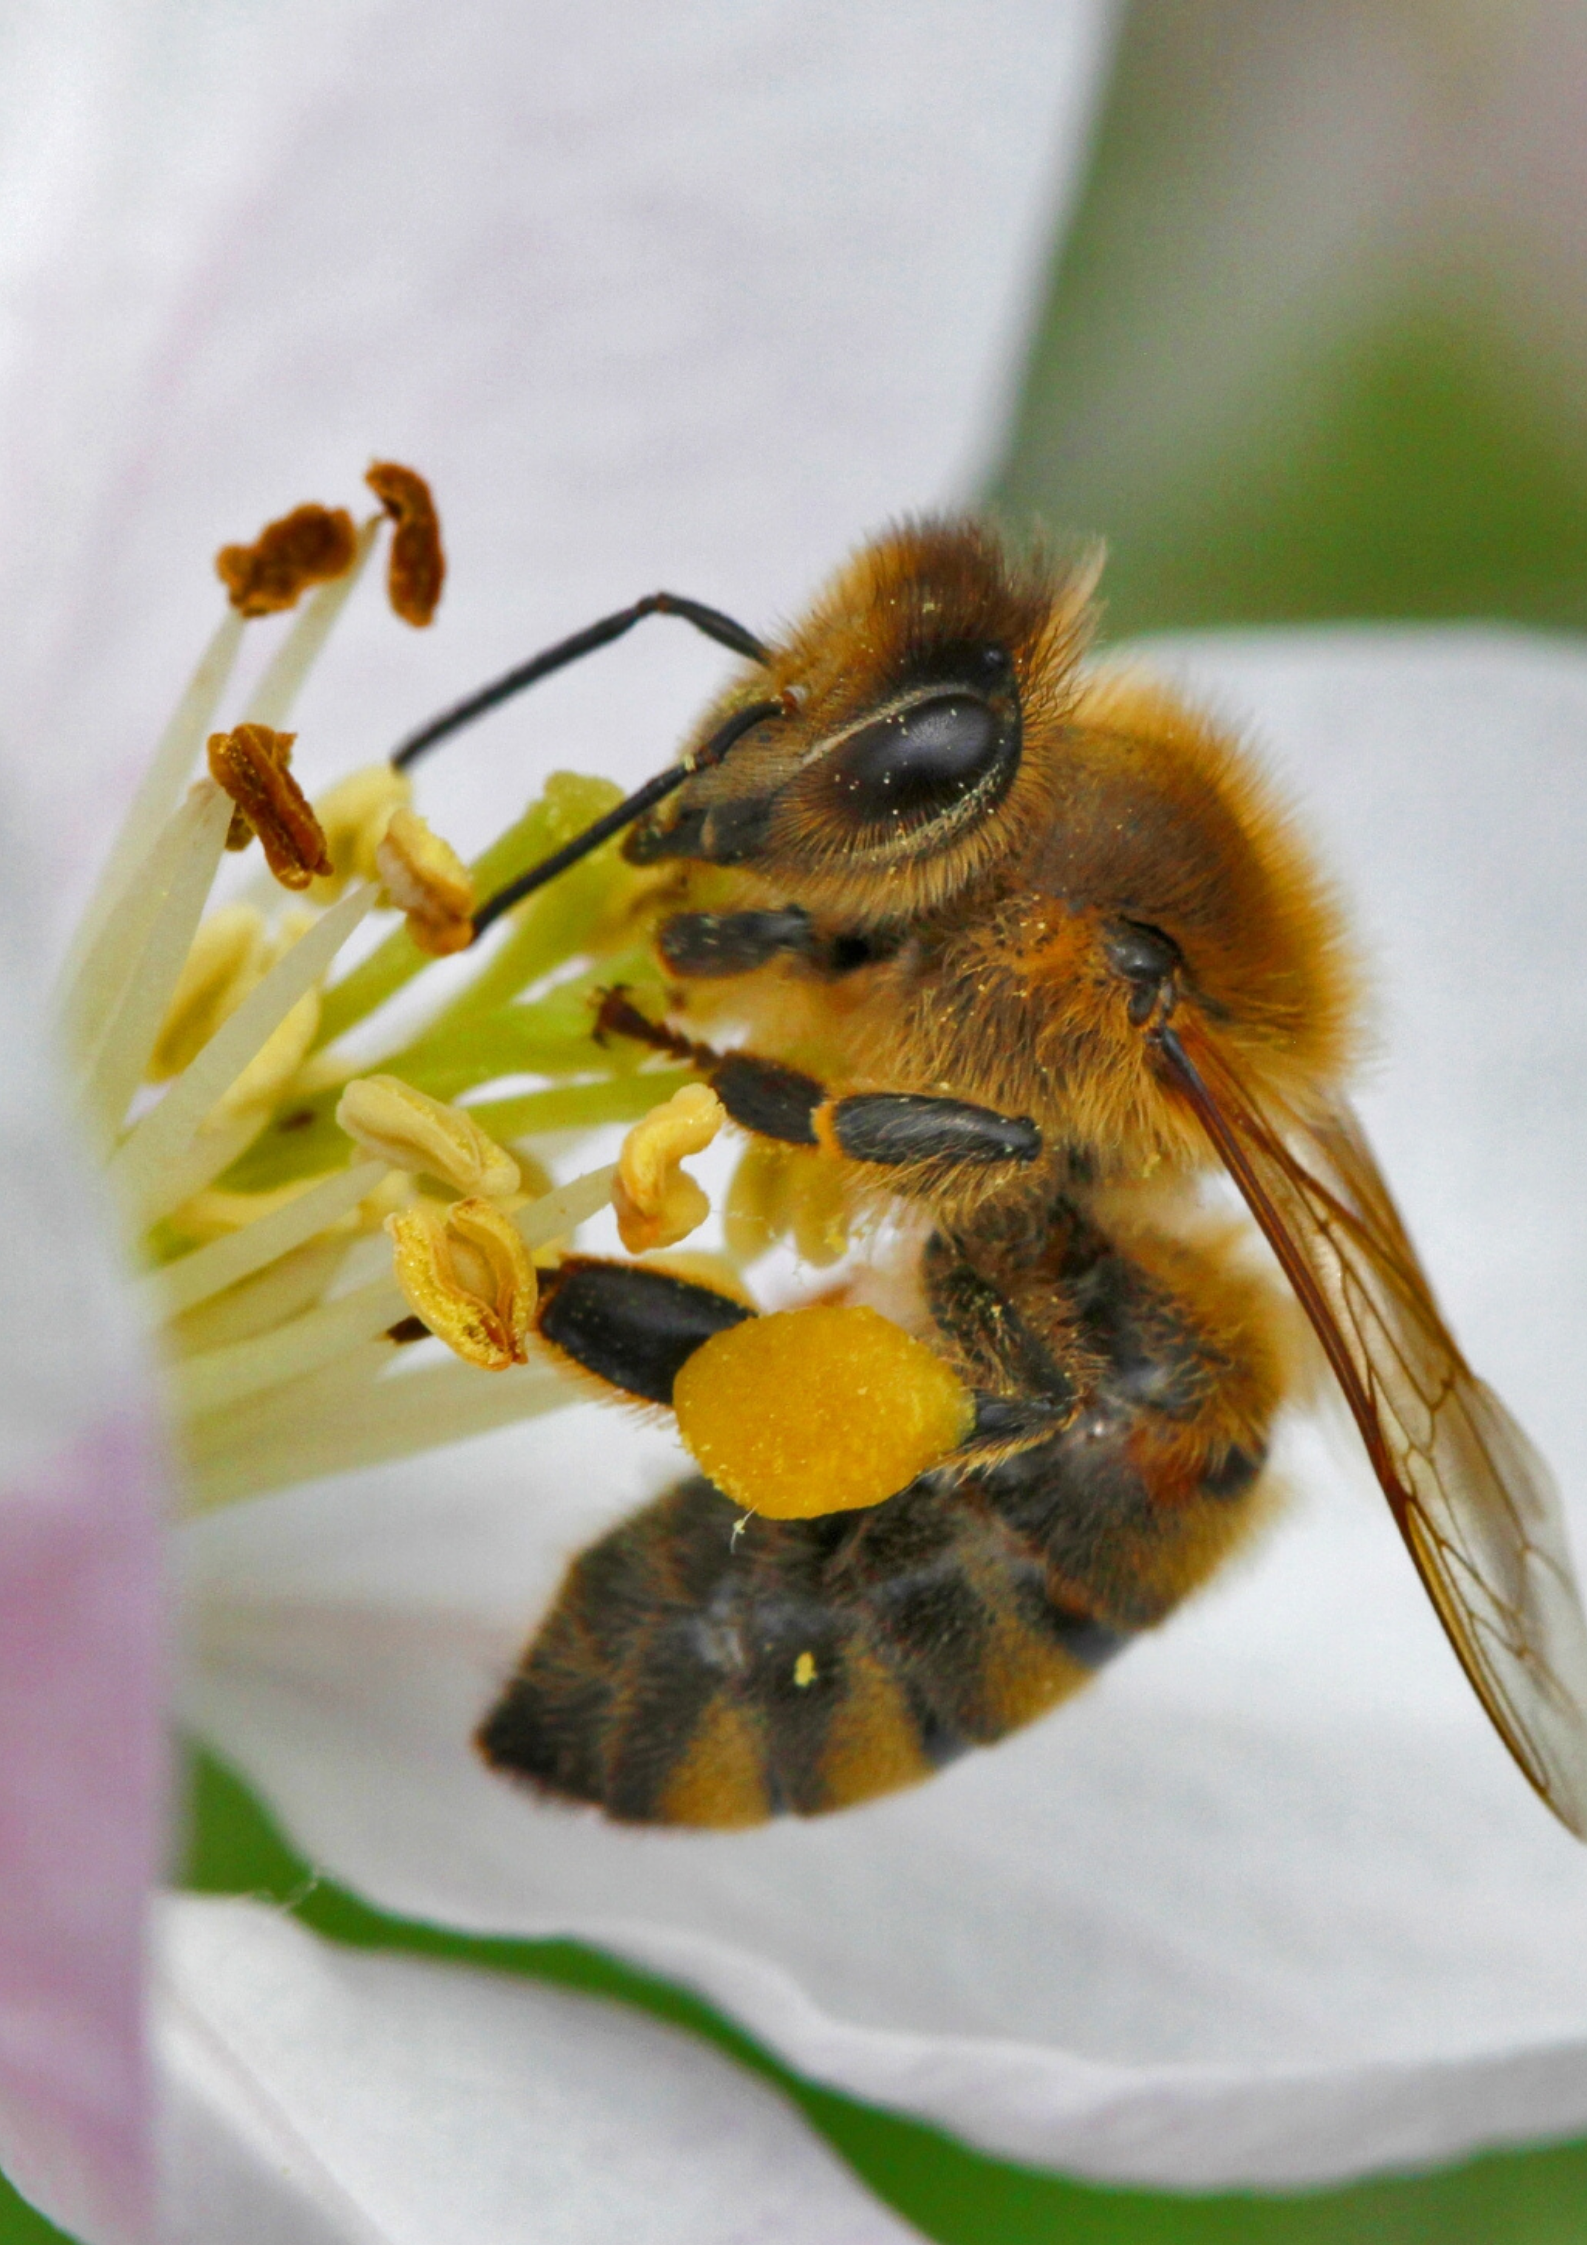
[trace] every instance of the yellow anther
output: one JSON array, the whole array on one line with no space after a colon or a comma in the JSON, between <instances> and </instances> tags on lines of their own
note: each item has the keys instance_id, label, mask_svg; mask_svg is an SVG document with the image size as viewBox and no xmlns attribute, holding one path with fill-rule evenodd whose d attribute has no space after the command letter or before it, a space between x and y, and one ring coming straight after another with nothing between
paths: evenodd
<instances>
[{"instance_id":1,"label":"yellow anther","mask_svg":"<svg viewBox=\"0 0 1587 2245\"><path fill-rule=\"evenodd\" d=\"M712 1480L733 1501L773 1518L802 1518L879 1504L943 1459L966 1439L974 1420L973 1398L948 1365L923 1344L868 1307L819 1305L752 1319L713 1335L688 1358L676 1379L673 1399L680 1436Z\"/></svg>"},{"instance_id":2,"label":"yellow anther","mask_svg":"<svg viewBox=\"0 0 1587 2245\"><path fill-rule=\"evenodd\" d=\"M492 1371L525 1362L538 1288L532 1261L513 1222L489 1201L470 1197L444 1210L423 1201L387 1218L385 1228L393 1240L395 1276L405 1297L422 1322L467 1362Z\"/></svg>"},{"instance_id":3,"label":"yellow anther","mask_svg":"<svg viewBox=\"0 0 1587 2245\"><path fill-rule=\"evenodd\" d=\"M797 1656L793 1672L793 1681L796 1687L802 1689L808 1688L815 1680L818 1672L814 1655L806 1649Z\"/></svg>"},{"instance_id":4,"label":"yellow anther","mask_svg":"<svg viewBox=\"0 0 1587 2245\"><path fill-rule=\"evenodd\" d=\"M412 785L406 774L383 762L356 771L332 786L314 806L334 872L314 883L310 894L317 903L335 902L350 878L377 879L377 853L395 811L411 804Z\"/></svg>"},{"instance_id":5,"label":"yellow anther","mask_svg":"<svg viewBox=\"0 0 1587 2245\"><path fill-rule=\"evenodd\" d=\"M678 1166L684 1157L703 1151L714 1139L727 1116L722 1103L708 1085L686 1085L630 1129L621 1151L613 1198L622 1243L632 1254L670 1246L691 1233L709 1215L710 1203L703 1189Z\"/></svg>"},{"instance_id":6,"label":"yellow anther","mask_svg":"<svg viewBox=\"0 0 1587 2245\"><path fill-rule=\"evenodd\" d=\"M181 1073L261 977L269 962L262 914L250 906L232 904L211 914L200 924L151 1055L147 1073L151 1082L163 1082Z\"/></svg>"},{"instance_id":7,"label":"yellow anther","mask_svg":"<svg viewBox=\"0 0 1587 2245\"><path fill-rule=\"evenodd\" d=\"M468 872L454 851L412 810L400 806L393 811L384 836L376 850L377 869L395 907L407 916L409 930L418 949L438 958L466 948L473 940L474 893Z\"/></svg>"},{"instance_id":8,"label":"yellow anther","mask_svg":"<svg viewBox=\"0 0 1587 2245\"><path fill-rule=\"evenodd\" d=\"M520 1191L519 1164L463 1111L435 1099L391 1075L379 1074L351 1080L343 1092L335 1114L338 1124L365 1151L403 1171L434 1176L462 1194L501 1200Z\"/></svg>"}]
</instances>

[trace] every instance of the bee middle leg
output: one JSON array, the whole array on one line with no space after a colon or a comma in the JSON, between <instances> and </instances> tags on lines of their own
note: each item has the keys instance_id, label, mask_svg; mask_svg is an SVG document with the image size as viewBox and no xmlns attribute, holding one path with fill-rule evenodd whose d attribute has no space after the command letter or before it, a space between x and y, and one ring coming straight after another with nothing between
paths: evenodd
<instances>
[{"instance_id":1,"label":"bee middle leg","mask_svg":"<svg viewBox=\"0 0 1587 2245\"><path fill-rule=\"evenodd\" d=\"M786 1144L822 1147L849 1160L910 1172L928 1189L940 1189L946 1170L1032 1164L1042 1152L1041 1134L1033 1121L949 1097L908 1093L858 1093L834 1098L822 1082L803 1072L744 1050L723 1054L650 1021L619 992L611 993L601 1007L596 1033L628 1036L693 1064L707 1078L733 1120L754 1133Z\"/></svg>"}]
</instances>

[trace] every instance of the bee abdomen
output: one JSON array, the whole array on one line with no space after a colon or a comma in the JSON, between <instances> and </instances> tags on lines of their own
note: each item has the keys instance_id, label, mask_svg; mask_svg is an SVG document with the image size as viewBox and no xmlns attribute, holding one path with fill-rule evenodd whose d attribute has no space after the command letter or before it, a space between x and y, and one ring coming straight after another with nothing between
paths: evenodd
<instances>
[{"instance_id":1,"label":"bee abdomen","mask_svg":"<svg viewBox=\"0 0 1587 2245\"><path fill-rule=\"evenodd\" d=\"M738 1510L703 1479L686 1483L610 1534L572 1565L559 1598L477 1741L491 1763L565 1799L594 1803L618 1820L722 1827L757 1823L779 1813L818 1814L922 1779L972 1745L988 1743L1078 1688L1123 1639L1087 1616L1053 1607L1044 1594L1039 1563L1013 1546L1002 1523L928 1477L875 1514L807 1522L754 1522L735 1540Z\"/></svg>"}]
</instances>

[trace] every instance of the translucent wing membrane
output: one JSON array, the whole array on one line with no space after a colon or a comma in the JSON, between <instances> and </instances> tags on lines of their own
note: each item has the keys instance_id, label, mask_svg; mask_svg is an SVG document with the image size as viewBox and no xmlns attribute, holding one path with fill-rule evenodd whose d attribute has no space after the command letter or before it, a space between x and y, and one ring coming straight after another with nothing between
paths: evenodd
<instances>
[{"instance_id":1,"label":"translucent wing membrane","mask_svg":"<svg viewBox=\"0 0 1587 2245\"><path fill-rule=\"evenodd\" d=\"M1538 1793L1573 1832L1587 1838L1587 1626L1572 1570L1559 1502L1548 1470L1496 1396L1471 1372L1444 1324L1386 1185L1354 1115L1343 1104L1318 1119L1259 1111L1222 1055L1192 1022L1159 1031L1156 1039L1170 1079L1193 1108L1283 1266L1339 1380L1385 1494L1457 1656L1505 1743Z\"/></svg>"}]
</instances>

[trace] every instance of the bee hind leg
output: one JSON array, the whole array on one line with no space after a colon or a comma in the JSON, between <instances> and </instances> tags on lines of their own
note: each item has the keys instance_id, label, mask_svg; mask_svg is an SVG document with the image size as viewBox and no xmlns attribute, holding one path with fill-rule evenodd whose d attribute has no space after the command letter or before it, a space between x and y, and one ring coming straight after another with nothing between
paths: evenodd
<instances>
[{"instance_id":1,"label":"bee hind leg","mask_svg":"<svg viewBox=\"0 0 1587 2245\"><path fill-rule=\"evenodd\" d=\"M636 1399L670 1406L675 1378L689 1357L710 1336L757 1314L747 1304L716 1290L645 1265L575 1256L543 1275L535 1320L542 1341L606 1384Z\"/></svg>"}]
</instances>

